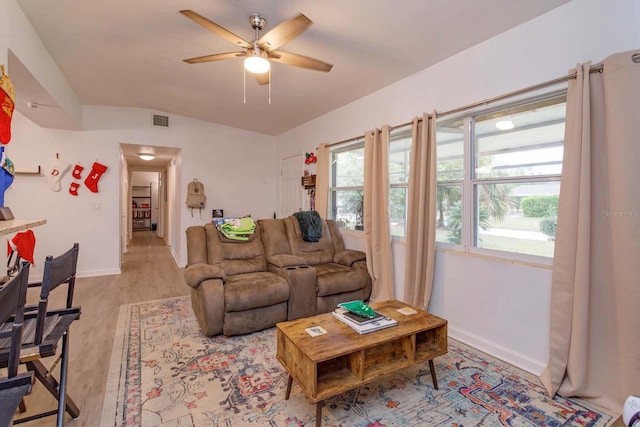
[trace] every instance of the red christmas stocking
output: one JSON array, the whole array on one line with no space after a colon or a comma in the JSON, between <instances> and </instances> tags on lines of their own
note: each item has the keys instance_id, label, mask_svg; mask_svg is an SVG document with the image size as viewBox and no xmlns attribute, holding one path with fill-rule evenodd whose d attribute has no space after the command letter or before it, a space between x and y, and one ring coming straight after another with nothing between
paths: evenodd
<instances>
[{"instance_id":1,"label":"red christmas stocking","mask_svg":"<svg viewBox=\"0 0 640 427\"><path fill-rule=\"evenodd\" d=\"M98 191L98 182L103 174L108 169L107 166L101 164L97 162L93 162L92 169L87 177L84 182L87 188L92 192L97 193Z\"/></svg>"},{"instance_id":2,"label":"red christmas stocking","mask_svg":"<svg viewBox=\"0 0 640 427\"><path fill-rule=\"evenodd\" d=\"M80 184L76 182L73 182L70 184L69 193L74 196L78 196L78 191Z\"/></svg>"},{"instance_id":3,"label":"red christmas stocking","mask_svg":"<svg viewBox=\"0 0 640 427\"><path fill-rule=\"evenodd\" d=\"M8 75L5 74L4 69L4 65L0 65L0 142L3 144L9 144L11 137L11 122L14 109L15 92Z\"/></svg>"},{"instance_id":4,"label":"red christmas stocking","mask_svg":"<svg viewBox=\"0 0 640 427\"><path fill-rule=\"evenodd\" d=\"M76 164L72 172L72 176L76 179L81 179L81 173L83 170L85 168L78 164Z\"/></svg>"}]
</instances>

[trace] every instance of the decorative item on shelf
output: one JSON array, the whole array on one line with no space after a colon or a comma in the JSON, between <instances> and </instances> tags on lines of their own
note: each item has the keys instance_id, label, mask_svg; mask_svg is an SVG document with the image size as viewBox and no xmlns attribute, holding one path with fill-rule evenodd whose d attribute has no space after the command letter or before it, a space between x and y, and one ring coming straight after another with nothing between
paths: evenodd
<instances>
[{"instance_id":1,"label":"decorative item on shelf","mask_svg":"<svg viewBox=\"0 0 640 427\"><path fill-rule=\"evenodd\" d=\"M315 187L316 183L316 176L315 174L313 175L303 176L301 179L301 185L306 189L310 189Z\"/></svg>"},{"instance_id":2,"label":"decorative item on shelf","mask_svg":"<svg viewBox=\"0 0 640 427\"><path fill-rule=\"evenodd\" d=\"M212 217L215 218L222 218L224 217L224 213L223 209L213 209L212 212Z\"/></svg>"},{"instance_id":3,"label":"decorative item on shelf","mask_svg":"<svg viewBox=\"0 0 640 427\"><path fill-rule=\"evenodd\" d=\"M10 220L14 220L14 216L12 212L9 207L0 207L0 221Z\"/></svg>"}]
</instances>

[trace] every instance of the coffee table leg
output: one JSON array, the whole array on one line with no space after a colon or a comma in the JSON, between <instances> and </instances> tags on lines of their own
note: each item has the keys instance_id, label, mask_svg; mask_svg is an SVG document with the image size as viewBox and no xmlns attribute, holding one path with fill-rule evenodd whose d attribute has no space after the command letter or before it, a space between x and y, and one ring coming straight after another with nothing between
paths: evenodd
<instances>
[{"instance_id":1,"label":"coffee table leg","mask_svg":"<svg viewBox=\"0 0 640 427\"><path fill-rule=\"evenodd\" d=\"M290 396L291 389L293 380L292 376L289 373L288 380L286 391L285 400L288 400Z\"/></svg>"},{"instance_id":2,"label":"coffee table leg","mask_svg":"<svg viewBox=\"0 0 640 427\"><path fill-rule=\"evenodd\" d=\"M438 386L436 374L434 365L433 360L429 360L429 365L433 383L435 389L438 390Z\"/></svg>"},{"instance_id":3,"label":"coffee table leg","mask_svg":"<svg viewBox=\"0 0 640 427\"><path fill-rule=\"evenodd\" d=\"M316 427L321 427L322 423L322 410L324 403L323 401L319 401L318 403L317 401L316 412Z\"/></svg>"}]
</instances>

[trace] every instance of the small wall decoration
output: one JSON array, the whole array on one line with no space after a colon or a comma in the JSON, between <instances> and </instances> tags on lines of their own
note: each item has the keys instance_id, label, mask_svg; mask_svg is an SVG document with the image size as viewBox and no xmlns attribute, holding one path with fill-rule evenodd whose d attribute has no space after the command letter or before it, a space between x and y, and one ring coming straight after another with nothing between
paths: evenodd
<instances>
[{"instance_id":1,"label":"small wall decoration","mask_svg":"<svg viewBox=\"0 0 640 427\"><path fill-rule=\"evenodd\" d=\"M108 167L98 162L94 162L91 170L84 182L86 187L93 193L98 193L98 183L101 177L106 171Z\"/></svg>"},{"instance_id":2,"label":"small wall decoration","mask_svg":"<svg viewBox=\"0 0 640 427\"><path fill-rule=\"evenodd\" d=\"M13 164L10 159L8 159L4 151L4 147L0 145L0 151L1 155L0 162L0 207L4 207L4 196L5 192L13 182L15 173Z\"/></svg>"},{"instance_id":3,"label":"small wall decoration","mask_svg":"<svg viewBox=\"0 0 640 427\"><path fill-rule=\"evenodd\" d=\"M310 153L305 153L305 164L313 164L317 163L317 156L312 152Z\"/></svg>"},{"instance_id":4,"label":"small wall decoration","mask_svg":"<svg viewBox=\"0 0 640 427\"><path fill-rule=\"evenodd\" d=\"M47 171L46 177L48 185L51 191L58 192L61 190L61 182L60 184L62 178L70 167L70 163L69 163L58 158L58 154Z\"/></svg>"},{"instance_id":5,"label":"small wall decoration","mask_svg":"<svg viewBox=\"0 0 640 427\"><path fill-rule=\"evenodd\" d=\"M7 74L5 74L5 69L4 65L0 65L0 74L1 72L0 81L0 142L3 144L8 144L11 139L11 122L15 104L15 90Z\"/></svg>"},{"instance_id":6,"label":"small wall decoration","mask_svg":"<svg viewBox=\"0 0 640 427\"><path fill-rule=\"evenodd\" d=\"M81 173L84 168L84 167L78 164L76 164L73 169L72 174L73 178L79 180L81 179ZM73 182L70 184L69 193L73 196L78 196L78 191L80 186L80 182Z\"/></svg>"}]
</instances>

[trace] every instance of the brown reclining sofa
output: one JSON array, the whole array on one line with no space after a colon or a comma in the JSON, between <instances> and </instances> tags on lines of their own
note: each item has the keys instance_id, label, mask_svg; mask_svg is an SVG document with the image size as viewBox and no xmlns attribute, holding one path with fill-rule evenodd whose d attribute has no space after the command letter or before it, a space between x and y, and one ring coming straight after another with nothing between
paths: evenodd
<instances>
[{"instance_id":1,"label":"brown reclining sofa","mask_svg":"<svg viewBox=\"0 0 640 427\"><path fill-rule=\"evenodd\" d=\"M364 252L344 249L344 241L334 220L322 220L322 237L317 243L303 240L297 219L292 216L283 219L266 219L257 221L254 233L248 241L231 240L220 234L213 223L189 227L186 231L188 263L185 272L185 281L191 288L192 307L203 333L207 336L222 334L229 336L248 333L268 328L280 322L332 311L338 303L354 300L368 300L371 292L371 279L367 271Z\"/></svg>"}]
</instances>

